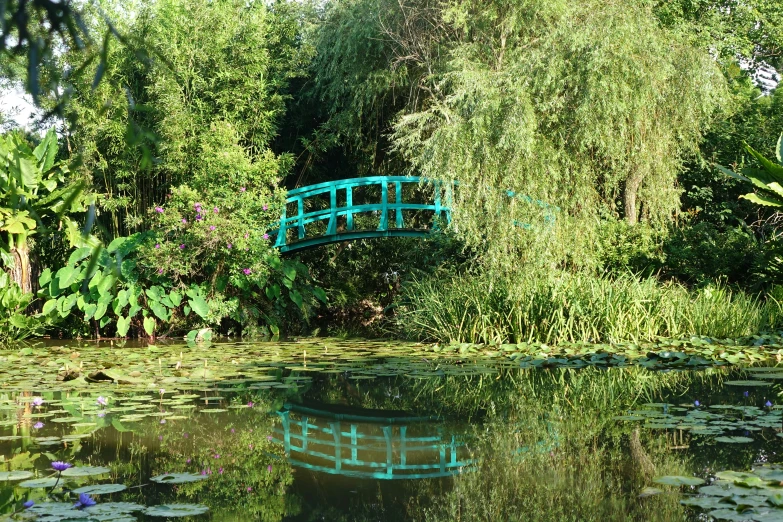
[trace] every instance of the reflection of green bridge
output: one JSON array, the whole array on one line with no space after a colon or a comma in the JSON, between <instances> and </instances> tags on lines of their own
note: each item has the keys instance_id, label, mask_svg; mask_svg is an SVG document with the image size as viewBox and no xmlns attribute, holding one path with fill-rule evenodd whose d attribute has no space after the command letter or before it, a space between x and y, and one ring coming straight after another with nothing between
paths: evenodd
<instances>
[{"instance_id":1,"label":"reflection of green bridge","mask_svg":"<svg viewBox=\"0 0 783 522\"><path fill-rule=\"evenodd\" d=\"M379 479L411 479L445 477L459 473L472 466L473 461L467 458L467 450L463 442L456 435L444 435L441 422L434 426L430 423L433 419L417 417L386 417L342 414L302 407L298 405L286 404L285 408L278 413L281 419L281 427L275 429L274 441L283 444L286 456L292 465L310 470L358 478Z\"/></svg>"}]
</instances>

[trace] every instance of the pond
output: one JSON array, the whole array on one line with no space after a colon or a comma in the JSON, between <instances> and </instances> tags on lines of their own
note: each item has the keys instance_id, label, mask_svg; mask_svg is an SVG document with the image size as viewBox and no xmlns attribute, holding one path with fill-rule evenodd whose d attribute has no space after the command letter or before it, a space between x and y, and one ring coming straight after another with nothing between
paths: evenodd
<instances>
[{"instance_id":1,"label":"pond","mask_svg":"<svg viewBox=\"0 0 783 522\"><path fill-rule=\"evenodd\" d=\"M110 342L45 342L0 351L0 519L48 521L255 520L271 521L352 520L559 520L724 520L783 521L783 409L779 406L783 369L775 358L743 367L680 352L661 352L631 359L602 353L579 356L509 357L464 346L450 351L406 343L306 339L292 342L134 345Z\"/></svg>"}]
</instances>

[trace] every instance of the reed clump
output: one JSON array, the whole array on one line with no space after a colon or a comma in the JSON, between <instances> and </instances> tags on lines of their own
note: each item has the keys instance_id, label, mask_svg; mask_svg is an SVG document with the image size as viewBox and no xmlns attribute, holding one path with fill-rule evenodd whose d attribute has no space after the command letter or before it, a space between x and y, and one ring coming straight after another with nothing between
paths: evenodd
<instances>
[{"instance_id":1,"label":"reed clump","mask_svg":"<svg viewBox=\"0 0 783 522\"><path fill-rule=\"evenodd\" d=\"M444 275L411 281L405 286L396 317L396 327L403 336L427 341L483 343L528 342L594 342L651 341L663 338L678 338L695 335L719 338L735 338L773 330L783 325L783 300L774 299L775 291L764 297L732 289L721 283L694 290L675 282L662 282L654 277L638 278L630 274L614 277L564 273L553 276L526 275L511 281L468 272Z\"/></svg>"}]
</instances>

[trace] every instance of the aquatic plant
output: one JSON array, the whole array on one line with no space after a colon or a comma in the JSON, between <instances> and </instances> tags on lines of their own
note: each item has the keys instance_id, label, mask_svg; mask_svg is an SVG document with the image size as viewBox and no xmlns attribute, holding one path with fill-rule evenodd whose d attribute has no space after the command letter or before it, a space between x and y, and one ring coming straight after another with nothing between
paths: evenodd
<instances>
[{"instance_id":1,"label":"aquatic plant","mask_svg":"<svg viewBox=\"0 0 783 522\"><path fill-rule=\"evenodd\" d=\"M408 338L442 342L500 343L529 342L558 343L579 341L586 342L654 341L662 337L677 338L697 335L721 338L734 338L773 330L783 324L783 315L780 304L718 285L692 291L677 283L662 283L652 277L640 280L630 274L613 278L563 273L554 276L522 275L514 281L491 277L483 273L444 274L413 281L404 286L395 321L397 331Z\"/></svg>"}]
</instances>

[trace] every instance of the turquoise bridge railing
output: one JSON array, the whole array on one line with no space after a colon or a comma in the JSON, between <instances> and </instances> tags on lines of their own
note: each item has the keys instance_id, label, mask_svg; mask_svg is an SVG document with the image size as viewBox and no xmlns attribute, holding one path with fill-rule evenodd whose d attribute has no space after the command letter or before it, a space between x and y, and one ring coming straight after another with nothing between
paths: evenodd
<instances>
[{"instance_id":1,"label":"turquoise bridge railing","mask_svg":"<svg viewBox=\"0 0 783 522\"><path fill-rule=\"evenodd\" d=\"M286 253L324 244L357 239L384 237L425 237L436 227L439 219L450 224L451 216L448 202L452 187L445 187L445 198L442 189L437 183L433 187L431 203L416 203L403 201L406 186L419 186L423 179L419 177L391 176L376 176L327 182L289 190L277 233L275 247ZM405 211L431 211L434 218L429 228L415 228L406 226ZM380 189L379 199L370 203L354 204L355 188ZM373 229L357 229L355 215L373 212L379 216L379 224ZM322 198L328 195L328 207L309 211L305 203L308 198ZM326 222L325 231L312 234L307 229L308 225ZM288 205L296 205L296 214L288 215ZM344 226L338 226L338 220L344 217ZM289 239L289 231L295 231L293 240ZM391 192L394 200L388 200ZM394 218L389 219L390 212Z\"/></svg>"},{"instance_id":2,"label":"turquoise bridge railing","mask_svg":"<svg viewBox=\"0 0 783 522\"><path fill-rule=\"evenodd\" d=\"M380 417L338 414L287 404L278 414L281 419L281 426L275 429L273 442L282 443L288 461L295 467L356 478L389 480L446 477L474 468L474 461L468 458L464 442L456 435L445 434L443 424L431 425L432 419L417 417Z\"/></svg>"}]
</instances>

